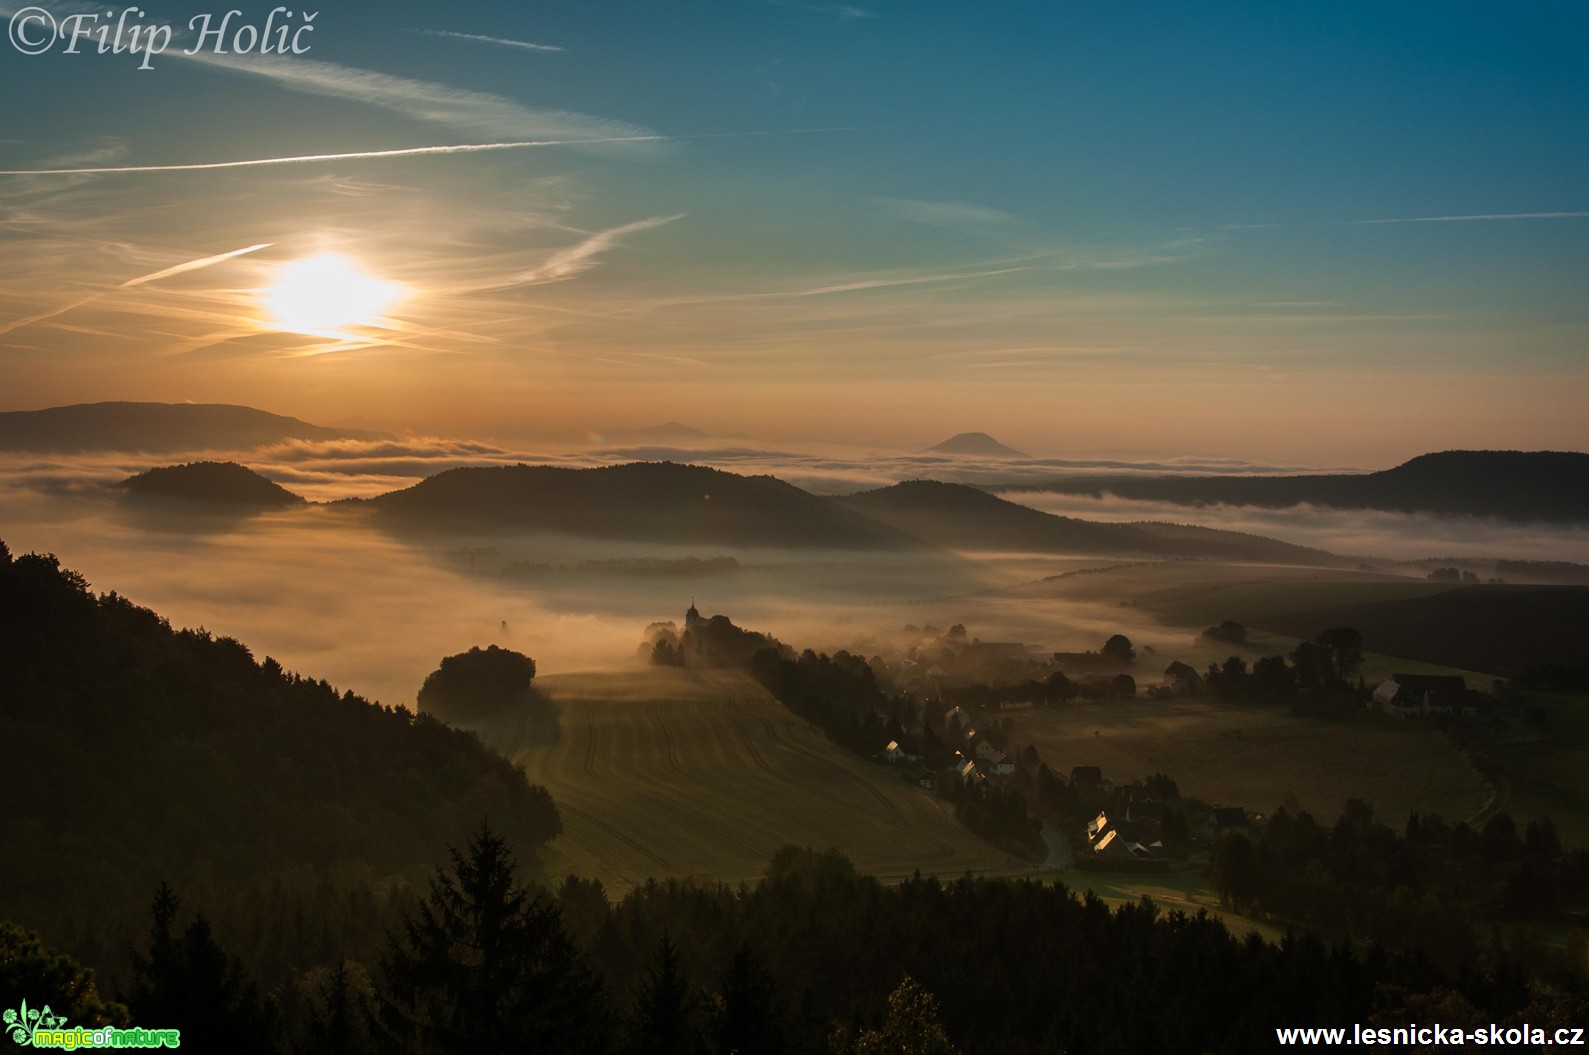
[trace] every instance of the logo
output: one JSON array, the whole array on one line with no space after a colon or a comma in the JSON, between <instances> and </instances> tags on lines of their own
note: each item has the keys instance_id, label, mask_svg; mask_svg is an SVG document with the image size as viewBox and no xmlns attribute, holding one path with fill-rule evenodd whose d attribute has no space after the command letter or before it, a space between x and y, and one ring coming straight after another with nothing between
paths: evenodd
<instances>
[{"instance_id":1,"label":"logo","mask_svg":"<svg viewBox=\"0 0 1589 1055\"><path fill-rule=\"evenodd\" d=\"M54 1014L49 1006L31 1009L24 999L18 1009L6 1009L3 1013L4 1030L18 1046L42 1049L67 1050L106 1048L176 1048L180 1046L180 1031L176 1029L159 1029L100 1027L66 1027L66 1017Z\"/></svg>"}]
</instances>

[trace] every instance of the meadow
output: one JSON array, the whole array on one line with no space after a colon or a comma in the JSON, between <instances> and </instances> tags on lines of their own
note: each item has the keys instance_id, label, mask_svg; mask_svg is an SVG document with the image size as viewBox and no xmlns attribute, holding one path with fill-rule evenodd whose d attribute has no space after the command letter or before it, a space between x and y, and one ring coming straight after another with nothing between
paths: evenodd
<instances>
[{"instance_id":1,"label":"meadow","mask_svg":"<svg viewBox=\"0 0 1589 1055\"><path fill-rule=\"evenodd\" d=\"M1065 777L1075 765L1095 765L1118 783L1164 772L1176 781L1182 794L1216 805L1241 806L1266 816L1283 803L1307 810L1323 823L1333 823L1350 797L1367 801L1386 823L1399 828L1409 811L1434 812L1454 821L1475 817L1489 804L1494 790L1467 757L1429 724L1396 721L1369 714L1347 721L1298 717L1285 708L1226 704L1200 699L1134 699L1022 712L1011 735L1015 743L1033 743L1045 761Z\"/></svg>"},{"instance_id":2,"label":"meadow","mask_svg":"<svg viewBox=\"0 0 1589 1055\"><path fill-rule=\"evenodd\" d=\"M555 743L542 743L528 723L510 717L477 727L486 743L524 767L531 782L546 785L561 811L565 829L545 854L544 872L553 881L571 873L600 880L617 895L651 878L686 877L731 883L758 879L775 850L786 844L840 849L863 870L890 879L912 874L1017 873L1027 865L992 847L957 823L948 807L885 766L845 753L765 694L758 684L741 675L639 667L632 671L551 675L535 683L557 706L560 735Z\"/></svg>"}]
</instances>

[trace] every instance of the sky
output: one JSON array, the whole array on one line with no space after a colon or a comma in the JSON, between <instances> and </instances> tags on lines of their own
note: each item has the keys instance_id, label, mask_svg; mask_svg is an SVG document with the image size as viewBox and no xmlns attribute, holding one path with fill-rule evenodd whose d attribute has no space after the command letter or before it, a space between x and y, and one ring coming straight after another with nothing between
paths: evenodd
<instances>
[{"instance_id":1,"label":"sky","mask_svg":"<svg viewBox=\"0 0 1589 1055\"><path fill-rule=\"evenodd\" d=\"M216 54L188 29L205 0L160 0L131 23L175 27L164 53L96 53L93 35L34 56L0 46L0 410L114 399L243 403L316 421L467 436L630 427L675 420L723 434L917 448L972 429L1043 456L1137 449L1372 469L1447 447L1589 450L1589 136L1588 10L1577 4L1490 5L1027 3L556 0L319 5L301 55ZM264 26L270 5L242 6L232 25ZM51 19L111 10L49 1ZM27 4L0 0L15 32Z\"/></svg>"}]
</instances>

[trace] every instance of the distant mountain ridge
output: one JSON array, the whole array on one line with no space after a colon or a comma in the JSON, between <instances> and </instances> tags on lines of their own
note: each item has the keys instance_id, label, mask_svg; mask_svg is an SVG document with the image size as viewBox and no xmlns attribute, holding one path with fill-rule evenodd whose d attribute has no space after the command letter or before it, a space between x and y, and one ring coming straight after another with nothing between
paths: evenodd
<instances>
[{"instance_id":1,"label":"distant mountain ridge","mask_svg":"<svg viewBox=\"0 0 1589 1055\"><path fill-rule=\"evenodd\" d=\"M987 434L980 432L971 432L956 435L928 449L931 453L972 456L1019 458L1028 458L1027 454L1003 444Z\"/></svg>"},{"instance_id":2,"label":"distant mountain ridge","mask_svg":"<svg viewBox=\"0 0 1589 1055\"><path fill-rule=\"evenodd\" d=\"M129 478L120 484L131 497L177 499L182 501L230 506L277 507L304 503L304 499L245 466L231 462L197 462L184 465L155 468Z\"/></svg>"},{"instance_id":3,"label":"distant mountain ridge","mask_svg":"<svg viewBox=\"0 0 1589 1055\"><path fill-rule=\"evenodd\" d=\"M1238 532L1165 524L1105 524L1060 517L1014 503L969 486L928 481L913 481L855 495L826 499L769 476L747 477L704 467L661 462L578 469L531 465L447 470L407 489L352 503L372 509L378 521L394 527L449 531L537 530L587 537L720 545L900 551L938 549L1209 558L1299 564L1339 564L1345 559L1323 551Z\"/></svg>"},{"instance_id":4,"label":"distant mountain ridge","mask_svg":"<svg viewBox=\"0 0 1589 1055\"><path fill-rule=\"evenodd\" d=\"M877 520L935 544L956 550L1193 557L1312 564L1339 564L1345 559L1327 552L1254 535L1193 526L1150 523L1122 524L1102 523L1059 516L1014 503L967 485L918 480L835 499Z\"/></svg>"},{"instance_id":5,"label":"distant mountain ridge","mask_svg":"<svg viewBox=\"0 0 1589 1055\"><path fill-rule=\"evenodd\" d=\"M715 438L712 433L674 421L670 421L659 425L605 430L600 435L603 445L650 443L688 444Z\"/></svg>"},{"instance_id":6,"label":"distant mountain ridge","mask_svg":"<svg viewBox=\"0 0 1589 1055\"><path fill-rule=\"evenodd\" d=\"M242 450L295 439L319 440L379 437L378 433L326 427L244 406L225 404L103 402L25 411L0 412L0 449L35 451L76 452L98 450L141 452L194 452L204 450Z\"/></svg>"},{"instance_id":7,"label":"distant mountain ridge","mask_svg":"<svg viewBox=\"0 0 1589 1055\"><path fill-rule=\"evenodd\" d=\"M452 469L407 488L364 501L382 521L410 527L539 530L599 538L621 538L665 542L874 550L919 548L922 544L913 537L770 476L749 477L700 466L657 461L580 469L529 465Z\"/></svg>"},{"instance_id":8,"label":"distant mountain ridge","mask_svg":"<svg viewBox=\"0 0 1589 1055\"><path fill-rule=\"evenodd\" d=\"M1049 491L1098 497L1108 493L1122 498L1192 505L1225 504L1280 508L1309 504L1338 508L1496 517L1509 520L1589 522L1589 454L1575 452L1449 451L1421 455L1391 469L1371 473L1274 476L1061 476L998 489L1002 491Z\"/></svg>"}]
</instances>

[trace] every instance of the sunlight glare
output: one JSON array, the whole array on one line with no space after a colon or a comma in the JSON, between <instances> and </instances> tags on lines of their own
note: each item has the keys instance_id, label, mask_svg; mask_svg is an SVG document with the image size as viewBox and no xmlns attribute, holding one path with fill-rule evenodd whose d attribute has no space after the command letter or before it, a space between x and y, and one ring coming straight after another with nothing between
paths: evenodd
<instances>
[{"instance_id":1,"label":"sunlight glare","mask_svg":"<svg viewBox=\"0 0 1589 1055\"><path fill-rule=\"evenodd\" d=\"M338 254L326 252L285 264L277 272L273 283L264 292L264 304L280 329L306 333L321 334L351 326L367 326L376 324L382 312L402 295L401 285L365 274L346 258Z\"/></svg>"}]
</instances>

